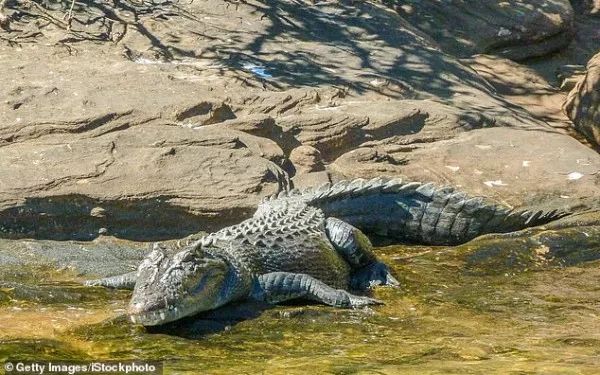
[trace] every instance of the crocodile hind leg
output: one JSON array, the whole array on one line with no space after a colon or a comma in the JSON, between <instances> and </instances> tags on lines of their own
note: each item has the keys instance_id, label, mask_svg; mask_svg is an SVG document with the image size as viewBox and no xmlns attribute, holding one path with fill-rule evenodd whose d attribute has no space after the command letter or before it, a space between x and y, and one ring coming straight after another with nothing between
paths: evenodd
<instances>
[{"instance_id":1,"label":"crocodile hind leg","mask_svg":"<svg viewBox=\"0 0 600 375\"><path fill-rule=\"evenodd\" d=\"M256 300L272 304L299 298L304 298L335 307L346 308L356 308L369 305L382 304L382 301L367 297L354 295L344 290L335 289L315 278L306 274L302 274L285 272L273 272L258 277L253 286L251 297Z\"/></svg>"},{"instance_id":2,"label":"crocodile hind leg","mask_svg":"<svg viewBox=\"0 0 600 375\"><path fill-rule=\"evenodd\" d=\"M134 289L136 281L137 275L137 271L133 271L125 274L94 280L88 280L84 282L84 285L89 286L101 286L110 288L121 289Z\"/></svg>"},{"instance_id":3,"label":"crocodile hind leg","mask_svg":"<svg viewBox=\"0 0 600 375\"><path fill-rule=\"evenodd\" d=\"M336 218L326 218L326 232L328 237L338 252L350 265L353 271L351 279L351 288L361 290L377 285L390 285L395 286L399 285L398 281L390 274L388 267L384 264L378 261L372 251L372 245L367 236L358 229L347 223Z\"/></svg>"}]
</instances>

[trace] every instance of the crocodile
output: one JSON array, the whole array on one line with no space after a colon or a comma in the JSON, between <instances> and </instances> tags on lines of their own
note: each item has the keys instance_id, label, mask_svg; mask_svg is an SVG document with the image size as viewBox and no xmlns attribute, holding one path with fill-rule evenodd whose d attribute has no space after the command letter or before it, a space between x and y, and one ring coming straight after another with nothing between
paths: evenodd
<instances>
[{"instance_id":1,"label":"crocodile","mask_svg":"<svg viewBox=\"0 0 600 375\"><path fill-rule=\"evenodd\" d=\"M505 233L547 223L566 215L563 211L516 210L483 197L472 197L451 187L439 187L432 183L405 182L400 179L375 178L370 180L358 179L301 190L292 189L264 199L251 218L202 237L192 236L182 241L174 250L157 243L134 273L90 281L88 285L134 288L127 313L133 322L148 326L158 325L219 307L231 302L250 299L273 304L300 298L338 307L355 308L382 303L368 296L356 294L375 285L399 285L388 268L374 256L368 235L384 236L395 241L436 245L457 245L487 233Z\"/></svg>"}]
</instances>

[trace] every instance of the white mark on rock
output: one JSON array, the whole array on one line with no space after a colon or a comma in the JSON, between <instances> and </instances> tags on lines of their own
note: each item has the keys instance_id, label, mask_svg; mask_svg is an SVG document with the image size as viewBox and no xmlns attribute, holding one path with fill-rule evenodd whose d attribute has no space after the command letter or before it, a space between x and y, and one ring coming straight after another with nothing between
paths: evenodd
<instances>
[{"instance_id":1,"label":"white mark on rock","mask_svg":"<svg viewBox=\"0 0 600 375\"><path fill-rule=\"evenodd\" d=\"M323 106L315 105L315 109L321 111L338 111L344 106Z\"/></svg>"},{"instance_id":2,"label":"white mark on rock","mask_svg":"<svg viewBox=\"0 0 600 375\"><path fill-rule=\"evenodd\" d=\"M476 147L483 150L487 150L492 148L492 146L490 145L477 145L474 147Z\"/></svg>"},{"instance_id":3,"label":"white mark on rock","mask_svg":"<svg viewBox=\"0 0 600 375\"><path fill-rule=\"evenodd\" d=\"M489 187L502 186L508 186L501 180L491 180L489 181L485 181L484 184Z\"/></svg>"},{"instance_id":4,"label":"white mark on rock","mask_svg":"<svg viewBox=\"0 0 600 375\"><path fill-rule=\"evenodd\" d=\"M527 160L526 160L522 162L522 166L525 167L529 167L531 162Z\"/></svg>"},{"instance_id":5,"label":"white mark on rock","mask_svg":"<svg viewBox=\"0 0 600 375\"><path fill-rule=\"evenodd\" d=\"M460 168L461 167L457 166L446 165L445 167L453 172L457 172Z\"/></svg>"},{"instance_id":6,"label":"white mark on rock","mask_svg":"<svg viewBox=\"0 0 600 375\"><path fill-rule=\"evenodd\" d=\"M501 37L506 36L508 36L512 34L511 31L503 27L502 26L498 32L497 36Z\"/></svg>"},{"instance_id":7,"label":"white mark on rock","mask_svg":"<svg viewBox=\"0 0 600 375\"><path fill-rule=\"evenodd\" d=\"M483 173L483 172L477 169L475 169L474 172L476 175L482 175Z\"/></svg>"},{"instance_id":8,"label":"white mark on rock","mask_svg":"<svg viewBox=\"0 0 600 375\"><path fill-rule=\"evenodd\" d=\"M567 179L570 180L578 180L584 176L582 173L576 172L572 172L568 174Z\"/></svg>"},{"instance_id":9,"label":"white mark on rock","mask_svg":"<svg viewBox=\"0 0 600 375\"><path fill-rule=\"evenodd\" d=\"M560 198L567 199L568 199L571 197L567 195L560 195Z\"/></svg>"}]
</instances>

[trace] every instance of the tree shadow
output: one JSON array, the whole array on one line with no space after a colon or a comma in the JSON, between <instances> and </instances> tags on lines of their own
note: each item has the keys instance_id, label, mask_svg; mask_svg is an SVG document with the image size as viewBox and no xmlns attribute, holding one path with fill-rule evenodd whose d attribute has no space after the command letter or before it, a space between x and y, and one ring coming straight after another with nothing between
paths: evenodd
<instances>
[{"instance_id":1,"label":"tree shadow","mask_svg":"<svg viewBox=\"0 0 600 375\"><path fill-rule=\"evenodd\" d=\"M220 67L216 74L232 72L250 82L250 86L278 90L300 87L334 86L349 89L358 95L376 92L393 99L430 99L459 108L466 117L480 118L481 111L490 119L480 126L495 126L495 118L505 119L512 116L516 124L528 115L495 95L494 88L473 70L461 64L456 58L441 51L431 37L386 6L375 3L349 0L305 2L297 0L215 0L185 4L171 0L159 1L111 0L107 2L92 0L78 0L75 4L72 28L59 42L73 46L86 40L109 43L124 47L127 57L134 61L149 58L173 62L189 59L215 61ZM33 0L30 10L9 1L8 7L14 11L13 18L20 24L42 18L47 23L66 30L66 23L62 18L70 5L70 0L51 2L47 0Z\"/></svg>"}]
</instances>

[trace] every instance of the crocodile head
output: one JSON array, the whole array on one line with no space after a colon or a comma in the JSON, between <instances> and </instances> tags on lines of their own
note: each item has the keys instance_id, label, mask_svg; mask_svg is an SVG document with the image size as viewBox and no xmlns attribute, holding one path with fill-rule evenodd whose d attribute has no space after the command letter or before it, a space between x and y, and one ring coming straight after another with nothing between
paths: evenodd
<instances>
[{"instance_id":1,"label":"crocodile head","mask_svg":"<svg viewBox=\"0 0 600 375\"><path fill-rule=\"evenodd\" d=\"M136 283L128 310L128 314L133 322L148 326L164 324L199 312L213 309L226 303L227 281L229 266L224 260L215 257L194 246L190 246L173 256L168 256L163 249L157 248L151 252L139 266Z\"/></svg>"}]
</instances>

